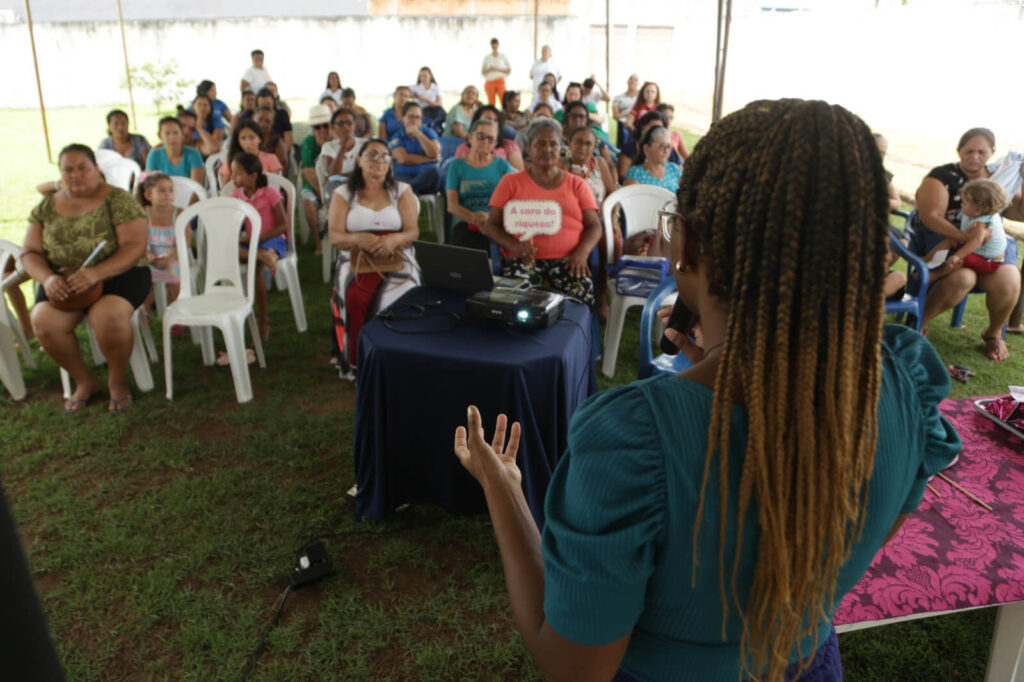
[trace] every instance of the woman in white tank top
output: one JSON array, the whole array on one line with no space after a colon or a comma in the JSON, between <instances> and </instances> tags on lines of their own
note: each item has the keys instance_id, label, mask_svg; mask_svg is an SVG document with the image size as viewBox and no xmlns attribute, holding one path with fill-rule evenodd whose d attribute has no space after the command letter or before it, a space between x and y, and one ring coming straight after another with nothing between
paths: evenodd
<instances>
[{"instance_id":1,"label":"woman in white tank top","mask_svg":"<svg viewBox=\"0 0 1024 682\"><path fill-rule=\"evenodd\" d=\"M328 224L331 243L340 250L334 294L334 299L345 328L342 368L343 376L355 376L345 370L354 368L358 334L366 320L420 283L412 243L418 236L418 201L409 186L394 179L388 147L384 141L375 138L363 145L356 160L356 167L346 184L336 190L331 200ZM349 250L358 247L382 257L398 250L404 255L405 263L401 270L383 275L373 273L354 275L350 269Z\"/></svg>"}]
</instances>

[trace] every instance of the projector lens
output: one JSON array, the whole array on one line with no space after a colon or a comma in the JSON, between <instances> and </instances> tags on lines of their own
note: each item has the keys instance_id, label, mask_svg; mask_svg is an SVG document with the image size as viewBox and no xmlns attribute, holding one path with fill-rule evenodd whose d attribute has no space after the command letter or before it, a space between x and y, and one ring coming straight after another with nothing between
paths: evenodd
<instances>
[{"instance_id":1,"label":"projector lens","mask_svg":"<svg viewBox=\"0 0 1024 682\"><path fill-rule=\"evenodd\" d=\"M529 319L529 312L525 310L521 310L517 312L517 319L524 322Z\"/></svg>"}]
</instances>

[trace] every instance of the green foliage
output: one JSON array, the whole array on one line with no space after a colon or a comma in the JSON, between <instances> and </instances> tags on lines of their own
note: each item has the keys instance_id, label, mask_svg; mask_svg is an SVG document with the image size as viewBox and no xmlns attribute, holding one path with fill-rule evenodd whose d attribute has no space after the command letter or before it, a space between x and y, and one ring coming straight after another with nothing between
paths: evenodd
<instances>
[{"instance_id":1,"label":"green foliage","mask_svg":"<svg viewBox=\"0 0 1024 682\"><path fill-rule=\"evenodd\" d=\"M178 102L193 82L180 76L177 73L179 66L175 58L165 62L159 63L148 62L139 66L130 65L128 70L133 87L139 87L152 93L154 105L159 113L163 102ZM122 81L122 87L127 87L128 83L126 79Z\"/></svg>"}]
</instances>

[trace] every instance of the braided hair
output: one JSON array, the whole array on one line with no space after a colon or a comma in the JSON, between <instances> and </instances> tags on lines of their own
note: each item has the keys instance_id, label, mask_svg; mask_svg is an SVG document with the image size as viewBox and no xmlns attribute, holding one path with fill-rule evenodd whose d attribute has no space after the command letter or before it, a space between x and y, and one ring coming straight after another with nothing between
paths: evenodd
<instances>
[{"instance_id":1,"label":"braided hair","mask_svg":"<svg viewBox=\"0 0 1024 682\"><path fill-rule=\"evenodd\" d=\"M717 465L719 488L719 570L724 629L730 598L742 621L741 676L781 680L793 647L805 637L817 638L818 617L834 608L837 577L862 529L876 444L887 229L887 190L880 157L869 128L856 116L835 104L791 99L753 102L717 123L693 150L677 195L689 239L707 265L710 293L728 304L728 322L717 375L694 536L693 578L698 568L696 552L710 472ZM749 423L738 492L734 556L731 567L726 567L726 529L728 486L731 406L737 389L745 400ZM742 604L737 579L746 516L756 507L760 535L748 600Z\"/></svg>"}]
</instances>

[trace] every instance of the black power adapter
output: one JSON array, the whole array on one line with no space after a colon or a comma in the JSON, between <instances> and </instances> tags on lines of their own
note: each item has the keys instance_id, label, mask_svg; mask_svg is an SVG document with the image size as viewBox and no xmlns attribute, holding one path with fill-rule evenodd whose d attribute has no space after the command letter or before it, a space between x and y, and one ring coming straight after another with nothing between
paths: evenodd
<instances>
[{"instance_id":1,"label":"black power adapter","mask_svg":"<svg viewBox=\"0 0 1024 682\"><path fill-rule=\"evenodd\" d=\"M333 574L335 570L332 562L322 542L315 542L300 549L295 556L295 564L290 579L290 584L293 589L298 589Z\"/></svg>"}]
</instances>

